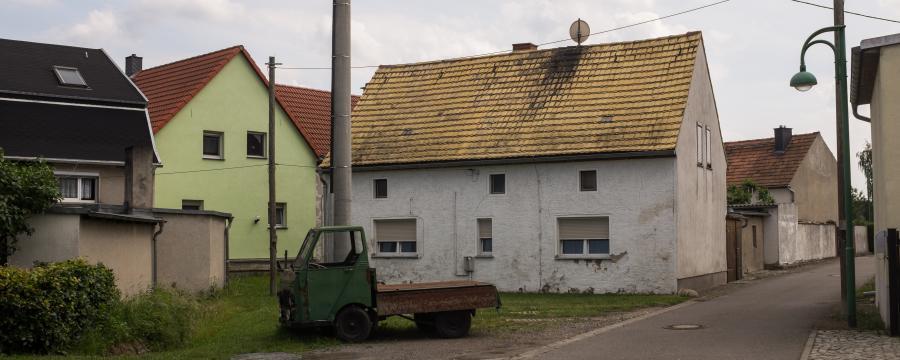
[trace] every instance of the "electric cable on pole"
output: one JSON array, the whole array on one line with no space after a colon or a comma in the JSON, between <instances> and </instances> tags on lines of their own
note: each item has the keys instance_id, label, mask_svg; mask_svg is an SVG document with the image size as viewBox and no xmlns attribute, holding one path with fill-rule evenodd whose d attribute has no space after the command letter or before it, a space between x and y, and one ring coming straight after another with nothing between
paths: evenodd
<instances>
[{"instance_id":1,"label":"electric cable on pole","mask_svg":"<svg viewBox=\"0 0 900 360\"><path fill-rule=\"evenodd\" d=\"M270 282L269 280L270 295L275 295L276 291L276 274L277 228L276 191L275 184L276 186L275 171L276 171L275 154L275 67L280 64L275 62L275 57L270 56L267 64L269 69L268 88L269 102L268 125L269 129L266 137L268 141L268 206L269 240L269 259L270 267L269 272Z\"/></svg>"}]
</instances>

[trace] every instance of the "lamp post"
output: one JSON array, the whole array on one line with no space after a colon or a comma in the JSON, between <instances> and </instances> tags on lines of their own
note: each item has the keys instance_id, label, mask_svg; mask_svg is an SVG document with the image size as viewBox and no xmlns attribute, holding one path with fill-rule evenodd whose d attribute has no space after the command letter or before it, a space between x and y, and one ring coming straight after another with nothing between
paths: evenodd
<instances>
[{"instance_id":1,"label":"lamp post","mask_svg":"<svg viewBox=\"0 0 900 360\"><path fill-rule=\"evenodd\" d=\"M844 24L819 29L808 37L802 48L800 63L800 71L790 79L790 86L800 91L807 91L817 84L817 80L813 74L806 71L805 56L807 49L817 44L824 44L831 48L835 57L835 75L838 87L837 112L839 122L838 130L840 159L839 170L844 180L841 189L840 195L843 201L843 221L838 224L845 227L844 245L844 259L846 266L846 272L843 279L845 283L848 325L856 328L855 273L854 228L852 222L851 184L850 177L849 122L849 116L847 88L846 59ZM826 40L814 40L817 36L832 31L835 35L835 42L831 43Z\"/></svg>"}]
</instances>

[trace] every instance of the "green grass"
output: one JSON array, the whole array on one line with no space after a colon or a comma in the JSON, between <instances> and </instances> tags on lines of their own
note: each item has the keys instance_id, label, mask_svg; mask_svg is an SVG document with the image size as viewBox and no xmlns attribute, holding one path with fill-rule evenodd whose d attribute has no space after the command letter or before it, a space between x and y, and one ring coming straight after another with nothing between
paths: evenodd
<instances>
[{"instance_id":1,"label":"green grass","mask_svg":"<svg viewBox=\"0 0 900 360\"><path fill-rule=\"evenodd\" d=\"M178 349L151 353L139 357L147 359L226 359L235 354L254 352L282 352L299 353L315 349L340 344L336 339L316 331L290 331L279 328L276 300L268 295L268 278L263 276L234 277L225 289L200 301L201 311L188 343ZM560 319L595 317L612 312L626 311L647 307L675 305L688 298L671 295L636 295L614 294L595 295L583 294L539 294L501 293L502 310L481 309L473 321L473 333L494 334L539 329ZM379 324L378 339L412 338L425 337L416 330L413 322L397 317L393 317ZM52 357L36 357L44 360Z\"/></svg>"},{"instance_id":2,"label":"green grass","mask_svg":"<svg viewBox=\"0 0 900 360\"><path fill-rule=\"evenodd\" d=\"M875 290L875 280L873 276L871 279L857 288L856 297L858 301L857 306L857 329L862 330L884 332L885 328L885 325L881 318L879 311L872 300L863 297L864 292Z\"/></svg>"}]
</instances>

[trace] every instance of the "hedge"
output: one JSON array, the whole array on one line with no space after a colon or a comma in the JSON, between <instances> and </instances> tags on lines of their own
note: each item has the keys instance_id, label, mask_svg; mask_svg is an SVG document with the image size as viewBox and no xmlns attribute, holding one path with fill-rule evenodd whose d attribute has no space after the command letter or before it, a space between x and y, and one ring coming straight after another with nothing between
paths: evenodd
<instances>
[{"instance_id":1,"label":"hedge","mask_svg":"<svg viewBox=\"0 0 900 360\"><path fill-rule=\"evenodd\" d=\"M0 267L0 315L0 353L48 353L61 350L78 340L84 332L93 326L109 321L110 309L119 301L119 293L115 285L113 272L102 264L92 265L80 259L39 266L29 270L6 266Z\"/></svg>"}]
</instances>

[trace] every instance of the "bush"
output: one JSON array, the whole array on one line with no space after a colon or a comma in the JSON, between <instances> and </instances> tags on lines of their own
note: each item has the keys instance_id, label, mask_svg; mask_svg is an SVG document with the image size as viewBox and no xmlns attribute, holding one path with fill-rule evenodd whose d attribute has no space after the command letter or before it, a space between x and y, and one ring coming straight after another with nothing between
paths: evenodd
<instances>
[{"instance_id":1,"label":"bush","mask_svg":"<svg viewBox=\"0 0 900 360\"><path fill-rule=\"evenodd\" d=\"M93 265L79 259L35 267L30 270L7 267L0 267L0 320L0 353L28 352L45 353L64 349L78 339L88 329L109 321L109 312L119 300L119 293L115 285L113 272L102 264Z\"/></svg>"}]
</instances>

